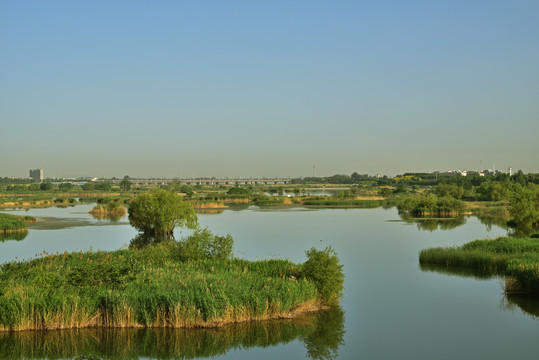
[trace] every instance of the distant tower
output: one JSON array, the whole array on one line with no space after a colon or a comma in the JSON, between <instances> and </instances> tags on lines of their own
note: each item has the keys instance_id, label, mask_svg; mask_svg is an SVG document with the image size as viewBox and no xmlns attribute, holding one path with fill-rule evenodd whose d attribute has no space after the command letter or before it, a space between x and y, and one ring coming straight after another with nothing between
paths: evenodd
<instances>
[{"instance_id":1,"label":"distant tower","mask_svg":"<svg viewBox=\"0 0 539 360\"><path fill-rule=\"evenodd\" d=\"M313 164L313 178L316 177L316 164Z\"/></svg>"},{"instance_id":2,"label":"distant tower","mask_svg":"<svg viewBox=\"0 0 539 360\"><path fill-rule=\"evenodd\" d=\"M509 174L509 176L512 176L512 168L510 167L508 168Z\"/></svg>"},{"instance_id":3,"label":"distant tower","mask_svg":"<svg viewBox=\"0 0 539 360\"><path fill-rule=\"evenodd\" d=\"M36 182L42 182L44 177L43 176L43 168L40 168L36 169L30 169L29 173L29 177L33 179Z\"/></svg>"}]
</instances>

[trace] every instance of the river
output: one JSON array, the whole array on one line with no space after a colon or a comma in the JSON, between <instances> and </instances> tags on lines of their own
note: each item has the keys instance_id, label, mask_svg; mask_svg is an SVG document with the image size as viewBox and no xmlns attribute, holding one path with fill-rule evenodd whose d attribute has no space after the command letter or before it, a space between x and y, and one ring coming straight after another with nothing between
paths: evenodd
<instances>
[{"instance_id":1,"label":"river","mask_svg":"<svg viewBox=\"0 0 539 360\"><path fill-rule=\"evenodd\" d=\"M249 259L285 258L297 262L305 261L305 250L332 246L340 256L345 272L345 289L340 308L294 320L239 324L219 329L202 330L138 329L96 329L69 331L0 333L0 353L16 358L72 358L80 355L108 358L135 358L170 359L176 358L269 359L339 358L344 359L498 359L535 357L539 323L536 317L539 301L524 298L508 299L504 297L499 279L478 279L472 276L458 276L421 270L418 263L418 254L421 249L438 246L457 246L473 239L506 235L506 230L495 225L487 226L474 217L467 218L458 226L429 227L428 231L414 223L401 221L395 209L306 209L301 207L275 210L251 207L239 211L227 210L218 214L199 214L199 223L217 234L231 234L234 239L234 255ZM0 263L17 259L34 257L44 251L50 253L93 249L112 250L126 246L137 233L125 219L116 222L92 219L87 213L93 204L64 208L33 209L10 213L37 216L41 221L31 225L27 236L21 240L5 240L0 243ZM185 230L176 232L176 239L187 234Z\"/></svg>"}]
</instances>

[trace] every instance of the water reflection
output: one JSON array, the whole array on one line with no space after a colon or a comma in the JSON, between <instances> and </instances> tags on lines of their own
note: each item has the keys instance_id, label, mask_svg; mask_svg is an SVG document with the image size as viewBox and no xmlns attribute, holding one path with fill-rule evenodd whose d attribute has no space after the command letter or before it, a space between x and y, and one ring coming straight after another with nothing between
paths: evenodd
<instances>
[{"instance_id":1,"label":"water reflection","mask_svg":"<svg viewBox=\"0 0 539 360\"><path fill-rule=\"evenodd\" d=\"M420 270L427 272L434 272L451 276L456 276L464 278L472 278L478 280L488 280L494 277L500 276L500 281L502 288L505 288L503 276L491 271L485 270L480 270L463 267L453 267L437 264L426 264L420 263ZM539 298L526 295L505 294L501 301L500 309L506 311L515 311L515 309L519 309L525 314L535 319L539 318Z\"/></svg>"},{"instance_id":2,"label":"water reflection","mask_svg":"<svg viewBox=\"0 0 539 360\"><path fill-rule=\"evenodd\" d=\"M503 297L500 308L506 311L515 311L515 309L519 309L523 313L535 319L539 319L539 299L527 296L519 295L507 295Z\"/></svg>"},{"instance_id":3,"label":"water reflection","mask_svg":"<svg viewBox=\"0 0 539 360\"><path fill-rule=\"evenodd\" d=\"M11 233L5 233L1 232L0 235L0 242L6 242L4 241L14 240L19 241L23 240L27 237L28 233L27 229L26 231L15 232Z\"/></svg>"},{"instance_id":4,"label":"water reflection","mask_svg":"<svg viewBox=\"0 0 539 360\"><path fill-rule=\"evenodd\" d=\"M195 212L198 214L220 214L224 212L224 209L195 209Z\"/></svg>"},{"instance_id":5,"label":"water reflection","mask_svg":"<svg viewBox=\"0 0 539 360\"><path fill-rule=\"evenodd\" d=\"M487 231L491 231L492 227L493 226L497 226L502 228L506 230L509 230L509 226L508 228L507 223L509 220L509 216L505 215L496 215L488 214L484 215L479 214L475 215L481 223L482 224L486 226Z\"/></svg>"},{"instance_id":6,"label":"water reflection","mask_svg":"<svg viewBox=\"0 0 539 360\"><path fill-rule=\"evenodd\" d=\"M156 237L142 233L138 233L130 242L129 245L129 249L135 250L139 250L144 248L150 245L154 245L160 243L164 241L169 241L172 239L165 237Z\"/></svg>"},{"instance_id":7,"label":"water reflection","mask_svg":"<svg viewBox=\"0 0 539 360\"><path fill-rule=\"evenodd\" d=\"M459 217L441 218L414 218L401 214L400 216L402 220L408 223L415 223L419 231L420 230L432 232L439 229L442 230L451 230L463 225L466 224L467 219L463 216Z\"/></svg>"},{"instance_id":8,"label":"water reflection","mask_svg":"<svg viewBox=\"0 0 539 360\"><path fill-rule=\"evenodd\" d=\"M109 213L89 212L89 213L94 219L102 221L103 220L108 220L113 222L117 222L126 217L126 213Z\"/></svg>"},{"instance_id":9,"label":"water reflection","mask_svg":"<svg viewBox=\"0 0 539 360\"><path fill-rule=\"evenodd\" d=\"M131 328L125 329L86 329L55 331L0 332L0 354L11 359L21 358L30 359L56 359L75 358L136 359L143 357L158 359L187 359L213 357L226 354L230 349L246 349L281 345L297 340L303 342L307 357L313 359L333 359L338 357L340 347L343 343L344 329L344 313L339 307L315 313L305 314L299 318L287 320L237 323L218 328L202 329L170 329L166 328L142 329Z\"/></svg>"},{"instance_id":10,"label":"water reflection","mask_svg":"<svg viewBox=\"0 0 539 360\"><path fill-rule=\"evenodd\" d=\"M452 276L456 276L464 278L473 278L479 280L487 280L497 276L497 274L487 270L479 270L471 268L461 267L456 267L458 266L451 267L439 264L421 263L420 262L419 266L422 271L427 272L433 272Z\"/></svg>"}]
</instances>

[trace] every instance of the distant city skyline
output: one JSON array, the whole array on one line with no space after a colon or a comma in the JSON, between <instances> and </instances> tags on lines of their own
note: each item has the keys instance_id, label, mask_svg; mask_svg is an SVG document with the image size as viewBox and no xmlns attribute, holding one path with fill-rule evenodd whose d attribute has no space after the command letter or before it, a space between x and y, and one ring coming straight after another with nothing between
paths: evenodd
<instances>
[{"instance_id":1,"label":"distant city skyline","mask_svg":"<svg viewBox=\"0 0 539 360\"><path fill-rule=\"evenodd\" d=\"M539 173L539 45L539 2L490 0L349 2L303 1L152 2L112 1L73 2L64 0L24 1L5 0L0 3L0 176L28 177L28 169L44 168L45 177L113 176L154 177L217 177L310 176L315 163L317 176L358 173L394 175L410 172L476 170L490 168Z\"/></svg>"},{"instance_id":2,"label":"distant city skyline","mask_svg":"<svg viewBox=\"0 0 539 360\"><path fill-rule=\"evenodd\" d=\"M355 170L351 172L339 172L324 174L313 173L305 175L289 175L285 174L277 175L253 175L249 176L235 175L230 175L222 176L216 175L168 176L164 176L157 174L153 174L145 176L136 176L131 174L101 175L92 174L64 176L42 174L46 171L42 168L29 170L30 175L22 176L0 174L0 177L32 178L32 171L36 177L35 171L40 171L41 179L53 179L98 178L104 178L109 179L113 178L120 179L126 176L134 178L154 178L171 179L178 178L185 179L208 178L220 178L224 179L229 178L242 178L247 179L251 178L255 179L260 178L295 178L318 177L325 177L339 174L344 175L350 175L355 172L361 175L366 174L370 176L394 176L401 175L405 173L425 173L472 172L494 172L514 174L518 171L521 170L525 173L531 173L522 169L516 169L510 167L503 169L493 167L491 168L465 169L454 169L414 171L409 170L398 173L371 173Z\"/></svg>"}]
</instances>

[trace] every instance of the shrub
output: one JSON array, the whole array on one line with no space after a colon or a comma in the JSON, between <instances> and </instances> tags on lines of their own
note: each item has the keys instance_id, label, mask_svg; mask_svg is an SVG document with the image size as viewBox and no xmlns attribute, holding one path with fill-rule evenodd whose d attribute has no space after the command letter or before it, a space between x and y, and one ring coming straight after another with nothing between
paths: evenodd
<instances>
[{"instance_id":1,"label":"shrub","mask_svg":"<svg viewBox=\"0 0 539 360\"><path fill-rule=\"evenodd\" d=\"M340 260L334 250L331 246L319 251L313 247L305 253L308 259L304 264L302 268L302 276L314 282L316 286L321 299L328 304L336 303L338 299L342 294L344 283L343 265L340 264Z\"/></svg>"},{"instance_id":2,"label":"shrub","mask_svg":"<svg viewBox=\"0 0 539 360\"><path fill-rule=\"evenodd\" d=\"M213 259L225 260L232 257L233 239L230 234L223 236L215 235L207 228L202 229L198 228L194 232L193 234L182 241L178 241L178 251L180 259L184 261L188 260Z\"/></svg>"}]
</instances>

